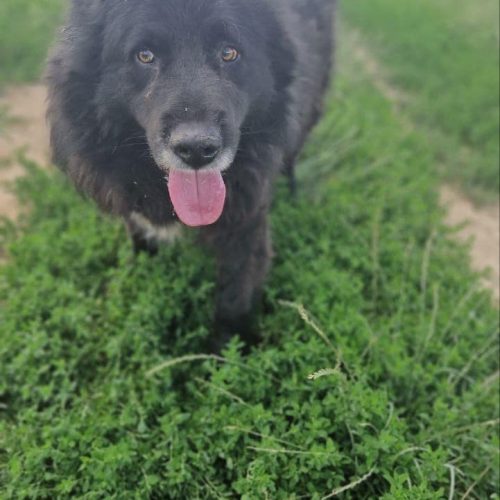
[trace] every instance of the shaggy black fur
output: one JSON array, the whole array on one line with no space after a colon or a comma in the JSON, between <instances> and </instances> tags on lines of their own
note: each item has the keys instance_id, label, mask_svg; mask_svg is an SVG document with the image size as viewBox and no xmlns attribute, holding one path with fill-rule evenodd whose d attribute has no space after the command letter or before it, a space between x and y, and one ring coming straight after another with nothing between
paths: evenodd
<instances>
[{"instance_id":1,"label":"shaggy black fur","mask_svg":"<svg viewBox=\"0 0 500 500\"><path fill-rule=\"evenodd\" d=\"M220 331L241 333L248 329L249 313L268 272L272 253L267 218L274 178L284 169L292 180L294 163L310 130L320 116L323 97L330 73L335 0L74 0L67 24L50 58L48 67L49 113L54 160L68 175L80 190L93 197L102 209L123 218L137 247L154 250L155 243L137 220L146 221L150 228L164 228L177 221L167 190L168 167L161 160L165 143L174 126L193 123L208 123L219 130L231 161L223 167L228 194L222 218L215 224L200 229L201 237L214 249L218 264L218 294L216 315ZM219 49L224 46L236 47L242 56L229 64L221 62ZM155 64L145 65L138 62L137 53L148 49L156 55Z\"/></svg>"}]
</instances>

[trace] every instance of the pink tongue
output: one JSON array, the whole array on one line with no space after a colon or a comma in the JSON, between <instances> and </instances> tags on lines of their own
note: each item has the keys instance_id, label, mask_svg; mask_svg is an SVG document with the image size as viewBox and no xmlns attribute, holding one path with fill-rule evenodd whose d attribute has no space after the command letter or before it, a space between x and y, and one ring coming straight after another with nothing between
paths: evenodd
<instances>
[{"instance_id":1,"label":"pink tongue","mask_svg":"<svg viewBox=\"0 0 500 500\"><path fill-rule=\"evenodd\" d=\"M188 226L195 227L210 225L216 222L221 216L224 206L226 194L226 188L220 172L216 171L196 171L172 169L169 174L168 188L170 196L176 212L181 221Z\"/></svg>"}]
</instances>

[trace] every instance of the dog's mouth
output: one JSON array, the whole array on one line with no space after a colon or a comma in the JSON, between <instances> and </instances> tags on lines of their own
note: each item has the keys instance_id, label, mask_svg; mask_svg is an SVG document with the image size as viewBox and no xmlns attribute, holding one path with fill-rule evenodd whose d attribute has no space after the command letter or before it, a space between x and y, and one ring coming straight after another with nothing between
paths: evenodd
<instances>
[{"instance_id":1,"label":"dog's mouth","mask_svg":"<svg viewBox=\"0 0 500 500\"><path fill-rule=\"evenodd\" d=\"M207 158L203 157L203 149L197 148L196 142L185 153L172 145L172 137L170 137L170 143L166 144L162 138L152 141L153 146L151 150L154 158L159 168L167 173L168 190L175 213L182 223L190 227L200 227L214 224L221 218L226 202L226 186L222 174L229 169L236 158L238 142L233 140Z\"/></svg>"},{"instance_id":2,"label":"dog's mouth","mask_svg":"<svg viewBox=\"0 0 500 500\"><path fill-rule=\"evenodd\" d=\"M218 221L222 214L224 208L226 197L226 187L222 176L221 171L212 169L202 170L174 169L170 169L168 181L168 190L176 213L180 220L186 225L192 227L198 227L211 225Z\"/></svg>"}]
</instances>

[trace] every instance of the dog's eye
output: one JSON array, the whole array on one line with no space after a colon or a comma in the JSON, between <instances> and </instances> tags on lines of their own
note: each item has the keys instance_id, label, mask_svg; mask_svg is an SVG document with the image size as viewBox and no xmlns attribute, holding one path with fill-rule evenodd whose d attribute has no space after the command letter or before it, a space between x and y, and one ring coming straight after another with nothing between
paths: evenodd
<instances>
[{"instance_id":1,"label":"dog's eye","mask_svg":"<svg viewBox=\"0 0 500 500\"><path fill-rule=\"evenodd\" d=\"M221 56L223 61L228 63L237 61L240 57L240 54L238 50L232 47L227 46L222 49Z\"/></svg>"},{"instance_id":2,"label":"dog's eye","mask_svg":"<svg viewBox=\"0 0 500 500\"><path fill-rule=\"evenodd\" d=\"M145 64L149 64L153 63L155 59L155 55L149 50L142 50L137 53L137 58L141 63Z\"/></svg>"}]
</instances>

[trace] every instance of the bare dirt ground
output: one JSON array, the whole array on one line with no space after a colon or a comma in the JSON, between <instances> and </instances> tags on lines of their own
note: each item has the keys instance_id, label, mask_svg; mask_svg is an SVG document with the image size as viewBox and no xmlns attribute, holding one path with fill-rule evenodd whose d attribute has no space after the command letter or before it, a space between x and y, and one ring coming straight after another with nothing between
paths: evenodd
<instances>
[{"instance_id":1,"label":"bare dirt ground","mask_svg":"<svg viewBox=\"0 0 500 500\"><path fill-rule=\"evenodd\" d=\"M45 118L45 105L46 91L42 85L29 85L7 89L0 97L0 106L5 106L11 118L5 132L0 135L0 206L0 215L14 219L21 209L15 198L4 185L23 174L23 170L16 158L18 151L22 150L26 156L42 165L49 165L48 133ZM499 247L500 235L499 205L477 208L458 191L448 186L443 186L440 193L443 206L447 209L447 222L452 226L464 225L462 229L457 233L458 239L466 241L472 240L471 259L476 270L491 269L491 277L484 284L493 290L496 298L500 298L500 251ZM364 63L368 73L379 90L396 105L404 98L400 91L391 87L383 77L377 63L361 45L357 43L355 56Z\"/></svg>"},{"instance_id":2,"label":"bare dirt ground","mask_svg":"<svg viewBox=\"0 0 500 500\"><path fill-rule=\"evenodd\" d=\"M475 269L481 270L487 268L491 269L491 275L485 280L485 285L493 289L497 301L500 297L500 252L499 248L500 236L500 226L499 215L500 209L498 205L478 209L466 198L459 192L449 186L442 186L440 193L441 203L447 210L447 223L451 226L463 226L457 235L461 241L473 241L471 256L472 264Z\"/></svg>"},{"instance_id":3,"label":"bare dirt ground","mask_svg":"<svg viewBox=\"0 0 500 500\"><path fill-rule=\"evenodd\" d=\"M7 109L9 119L5 130L0 131L0 216L6 216L13 219L19 213L20 207L15 196L9 190L8 183L23 174L23 169L17 158L21 151L27 158L45 166L49 164L49 147L48 132L45 120L45 109L46 91L43 85L28 85L9 88L0 95L0 107Z\"/></svg>"}]
</instances>

